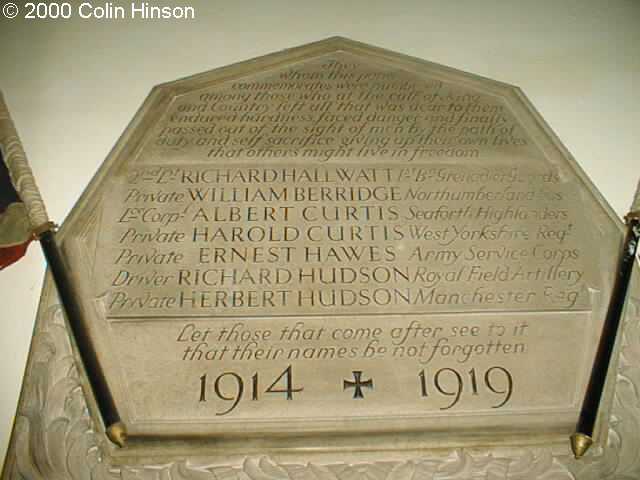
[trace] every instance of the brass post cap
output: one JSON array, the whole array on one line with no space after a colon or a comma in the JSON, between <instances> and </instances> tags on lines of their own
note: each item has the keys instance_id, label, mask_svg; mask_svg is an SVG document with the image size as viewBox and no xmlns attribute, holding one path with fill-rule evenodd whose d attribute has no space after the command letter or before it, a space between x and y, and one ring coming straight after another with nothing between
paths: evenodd
<instances>
[{"instance_id":1,"label":"brass post cap","mask_svg":"<svg viewBox=\"0 0 640 480\"><path fill-rule=\"evenodd\" d=\"M106 428L106 434L109 440L121 448L125 445L127 438L127 434L126 427L123 422L118 422Z\"/></svg>"},{"instance_id":2,"label":"brass post cap","mask_svg":"<svg viewBox=\"0 0 640 480\"><path fill-rule=\"evenodd\" d=\"M581 433L575 433L570 437L571 443L571 447L575 458L580 459L586 453L593 443L593 439L589 436L585 434Z\"/></svg>"},{"instance_id":3,"label":"brass post cap","mask_svg":"<svg viewBox=\"0 0 640 480\"><path fill-rule=\"evenodd\" d=\"M33 229L33 234L36 239L40 238L40 236L46 232L50 231L54 231L54 233L57 229L57 225L53 222L49 221L38 226Z\"/></svg>"},{"instance_id":4,"label":"brass post cap","mask_svg":"<svg viewBox=\"0 0 640 480\"><path fill-rule=\"evenodd\" d=\"M640 210L636 210L638 211L631 211L625 215L624 219L627 224L634 220L640 220Z\"/></svg>"}]
</instances>

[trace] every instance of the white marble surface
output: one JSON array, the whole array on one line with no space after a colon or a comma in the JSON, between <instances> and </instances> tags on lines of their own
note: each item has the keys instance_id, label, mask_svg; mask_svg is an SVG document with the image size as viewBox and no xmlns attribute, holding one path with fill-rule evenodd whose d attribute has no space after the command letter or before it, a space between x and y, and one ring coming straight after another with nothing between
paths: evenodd
<instances>
[{"instance_id":1,"label":"white marble surface","mask_svg":"<svg viewBox=\"0 0 640 480\"><path fill-rule=\"evenodd\" d=\"M325 2L321 7L311 2L271 2L268 9L256 3L192 2L197 12L197 20L180 22L38 21L0 20L0 81L52 217L62 220L152 86L158 83L299 44L339 34L520 86L619 214L627 210L637 181L637 126L640 122L640 97L633 94L633 81L640 70L639 6L630 2L509 2L485 2L481 5L444 2L406 2L402 5L365 2ZM3 392L0 410L1 451L6 448L26 360L44 268L42 256L34 244L26 258L0 275L5 331L0 342Z\"/></svg>"}]
</instances>

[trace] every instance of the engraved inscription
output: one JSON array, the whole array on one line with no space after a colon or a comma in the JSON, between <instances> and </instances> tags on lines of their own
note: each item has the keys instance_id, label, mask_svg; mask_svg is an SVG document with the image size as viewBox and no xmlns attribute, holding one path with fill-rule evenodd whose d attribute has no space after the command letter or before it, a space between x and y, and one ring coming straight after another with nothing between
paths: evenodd
<instances>
[{"instance_id":1,"label":"engraved inscription","mask_svg":"<svg viewBox=\"0 0 640 480\"><path fill-rule=\"evenodd\" d=\"M359 167L324 166L311 168L293 167L160 167L136 169L123 183L114 187L117 200L110 210L111 239L105 253L112 264L104 287L108 289L107 305L110 316L152 315L160 310L166 315L197 314L217 316L259 314L364 313L373 308L391 312L412 311L570 309L588 308L587 272L580 233L581 214L575 209L576 194L551 171L539 172L517 169L441 166L410 167L387 165Z\"/></svg>"},{"instance_id":2,"label":"engraved inscription","mask_svg":"<svg viewBox=\"0 0 640 480\"><path fill-rule=\"evenodd\" d=\"M534 124L504 96L438 75L429 76L339 52L227 80L177 95L150 126L130 163L108 179L109 191L103 204L93 287L104 308L125 385L128 422L144 434L201 434L300 431L379 429L471 430L491 418L491 425L528 429L543 415L562 420L558 429L571 425L578 391L575 374L583 366L594 307L600 303L602 259L590 241L595 233L584 209L584 195L565 164L552 159Z\"/></svg>"},{"instance_id":3,"label":"engraved inscription","mask_svg":"<svg viewBox=\"0 0 640 480\"><path fill-rule=\"evenodd\" d=\"M184 157L178 153L188 149L190 156L217 161L263 160L316 162L393 159L407 163L435 159L486 159L495 151L520 153L534 150L525 132L501 99L464 89L437 79L424 79L397 69L365 65L345 55L340 58L332 56L295 65L277 72L231 82L214 90L187 95L176 101L155 134L148 158L169 157L180 163Z\"/></svg>"}]
</instances>

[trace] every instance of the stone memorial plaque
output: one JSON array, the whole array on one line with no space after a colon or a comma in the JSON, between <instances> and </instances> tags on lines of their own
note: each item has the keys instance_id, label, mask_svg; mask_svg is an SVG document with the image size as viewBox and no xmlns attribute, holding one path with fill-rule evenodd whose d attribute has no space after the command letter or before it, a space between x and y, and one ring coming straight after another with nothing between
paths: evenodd
<instances>
[{"instance_id":1,"label":"stone memorial plaque","mask_svg":"<svg viewBox=\"0 0 640 480\"><path fill-rule=\"evenodd\" d=\"M63 227L64 250L91 313L90 334L130 439L123 449L103 446L114 459L144 465L150 459L196 452L199 457L214 455L205 446L215 442L218 455L270 452L322 452L529 445L555 445L561 456L568 456L568 437L575 425L608 300L621 233L615 216L518 88L343 39L332 39L156 87ZM601 438L606 439L611 392L605 402ZM551 450L538 450L555 466ZM28 389L21 404L30 402Z\"/></svg>"}]
</instances>

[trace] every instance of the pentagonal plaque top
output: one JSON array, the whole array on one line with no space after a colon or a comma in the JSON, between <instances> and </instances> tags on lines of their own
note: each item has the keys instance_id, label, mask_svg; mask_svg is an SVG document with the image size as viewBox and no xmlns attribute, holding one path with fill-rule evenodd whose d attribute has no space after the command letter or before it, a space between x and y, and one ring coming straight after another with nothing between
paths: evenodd
<instances>
[{"instance_id":1,"label":"pentagonal plaque top","mask_svg":"<svg viewBox=\"0 0 640 480\"><path fill-rule=\"evenodd\" d=\"M91 336L130 437L275 436L332 432L350 433L413 431L421 439L446 437L452 443L471 438L568 434L575 421L608 295L619 232L609 212L571 159L520 92L513 87L338 38L160 86L155 89L97 177L64 233L66 256L76 269L85 301L92 305Z\"/></svg>"}]
</instances>

